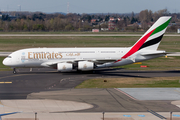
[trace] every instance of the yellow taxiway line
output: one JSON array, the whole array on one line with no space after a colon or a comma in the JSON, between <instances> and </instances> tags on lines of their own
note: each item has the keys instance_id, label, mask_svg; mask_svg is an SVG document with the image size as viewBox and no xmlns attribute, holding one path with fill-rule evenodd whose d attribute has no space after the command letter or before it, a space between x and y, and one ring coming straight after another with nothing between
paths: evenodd
<instances>
[{"instance_id":1,"label":"yellow taxiway line","mask_svg":"<svg viewBox=\"0 0 180 120\"><path fill-rule=\"evenodd\" d=\"M0 82L0 84L11 84L13 82Z\"/></svg>"}]
</instances>

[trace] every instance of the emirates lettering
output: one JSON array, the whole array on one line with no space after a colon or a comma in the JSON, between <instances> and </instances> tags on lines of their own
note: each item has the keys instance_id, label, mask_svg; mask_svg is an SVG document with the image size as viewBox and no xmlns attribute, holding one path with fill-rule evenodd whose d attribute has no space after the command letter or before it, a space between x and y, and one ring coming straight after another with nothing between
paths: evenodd
<instances>
[{"instance_id":1,"label":"emirates lettering","mask_svg":"<svg viewBox=\"0 0 180 120\"><path fill-rule=\"evenodd\" d=\"M47 52L49 53L41 52L36 52L38 53L32 52L28 52L28 59L61 59L63 57L61 53L55 53L53 52L51 53Z\"/></svg>"}]
</instances>

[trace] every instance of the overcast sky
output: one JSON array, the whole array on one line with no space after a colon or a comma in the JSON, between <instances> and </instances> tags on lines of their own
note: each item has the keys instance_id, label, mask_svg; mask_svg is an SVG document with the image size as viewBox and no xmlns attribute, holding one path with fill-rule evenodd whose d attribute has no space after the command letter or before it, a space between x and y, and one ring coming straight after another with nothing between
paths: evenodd
<instances>
[{"instance_id":1,"label":"overcast sky","mask_svg":"<svg viewBox=\"0 0 180 120\"><path fill-rule=\"evenodd\" d=\"M38 11L49 13L56 12L62 12L67 13L67 5L69 1L69 12L74 13L122 13L130 13L133 11L136 13L146 9L151 10L154 12L163 9L167 8L171 13L179 13L180 11L180 0L0 0L0 10L3 11L20 11L20 6L18 5L21 5L21 11L29 11L33 12Z\"/></svg>"}]
</instances>

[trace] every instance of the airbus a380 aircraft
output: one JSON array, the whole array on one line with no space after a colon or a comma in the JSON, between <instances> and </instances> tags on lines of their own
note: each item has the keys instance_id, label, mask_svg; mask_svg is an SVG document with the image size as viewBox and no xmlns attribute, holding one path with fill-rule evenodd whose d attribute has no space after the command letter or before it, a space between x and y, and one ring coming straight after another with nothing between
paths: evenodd
<instances>
[{"instance_id":1,"label":"airbus a380 aircraft","mask_svg":"<svg viewBox=\"0 0 180 120\"><path fill-rule=\"evenodd\" d=\"M16 73L15 68L18 67L51 67L56 69L61 72L66 71L79 70L83 71L92 70L98 68L109 67L120 66L130 64L155 58L168 54L164 51L157 51L157 49L163 36L170 21L171 17L167 16L158 19L148 31L131 47L123 48L114 47L110 48L35 48L23 49L16 51L12 53L6 58L3 60L3 64L10 67L14 68L13 73Z\"/></svg>"}]
</instances>

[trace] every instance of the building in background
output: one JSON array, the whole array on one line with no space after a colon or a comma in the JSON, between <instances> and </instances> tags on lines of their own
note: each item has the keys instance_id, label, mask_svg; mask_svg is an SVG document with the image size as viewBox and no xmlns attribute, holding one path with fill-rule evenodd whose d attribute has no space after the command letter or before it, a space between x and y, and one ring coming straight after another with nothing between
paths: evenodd
<instances>
[{"instance_id":1,"label":"building in background","mask_svg":"<svg viewBox=\"0 0 180 120\"><path fill-rule=\"evenodd\" d=\"M92 32L99 32L99 29L92 29Z\"/></svg>"},{"instance_id":2,"label":"building in background","mask_svg":"<svg viewBox=\"0 0 180 120\"><path fill-rule=\"evenodd\" d=\"M110 30L114 30L116 27L116 23L113 19L113 21L109 20L108 25L108 29Z\"/></svg>"}]
</instances>

